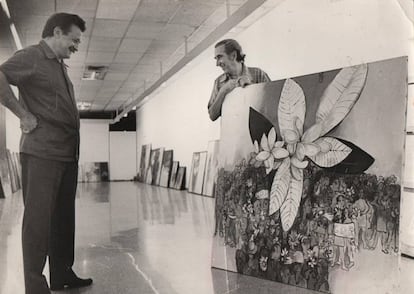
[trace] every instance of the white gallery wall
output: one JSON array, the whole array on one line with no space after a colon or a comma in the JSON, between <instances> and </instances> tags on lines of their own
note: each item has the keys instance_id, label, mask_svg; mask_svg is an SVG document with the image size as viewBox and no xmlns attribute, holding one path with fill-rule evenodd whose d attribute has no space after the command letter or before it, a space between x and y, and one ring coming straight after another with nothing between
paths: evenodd
<instances>
[{"instance_id":1,"label":"white gallery wall","mask_svg":"<svg viewBox=\"0 0 414 294\"><path fill-rule=\"evenodd\" d=\"M87 162L109 162L109 121L107 120L81 119L80 128L80 155L79 159L80 163Z\"/></svg>"},{"instance_id":2,"label":"white gallery wall","mask_svg":"<svg viewBox=\"0 0 414 294\"><path fill-rule=\"evenodd\" d=\"M21 134L20 123L19 119L10 111L6 109L6 148L13 152L19 152L19 146Z\"/></svg>"},{"instance_id":3,"label":"white gallery wall","mask_svg":"<svg viewBox=\"0 0 414 294\"><path fill-rule=\"evenodd\" d=\"M261 67L274 80L339 68L356 64L409 55L413 50L413 25L396 0L334 0L305 1L301 0L285 0L255 23L235 37L241 44L246 55L246 65ZM174 150L174 160L178 160L189 169L193 152L206 150L209 140L220 139L220 119L215 122L209 120L207 106L214 80L222 71L215 66L213 45L188 65L149 98L147 102L137 109L137 144L139 157L141 145L151 143L153 148L162 147ZM414 60L409 59L410 79L414 77ZM405 1L412 6L412 1Z\"/></svg>"},{"instance_id":4,"label":"white gallery wall","mask_svg":"<svg viewBox=\"0 0 414 294\"><path fill-rule=\"evenodd\" d=\"M137 154L136 149L136 133L134 132L119 131L115 132L109 132L109 142L110 158L109 162L110 180L132 180L136 175L136 158Z\"/></svg>"},{"instance_id":5,"label":"white gallery wall","mask_svg":"<svg viewBox=\"0 0 414 294\"><path fill-rule=\"evenodd\" d=\"M20 138L21 137L20 120L10 111L6 108L6 148L13 152L19 152ZM17 87L11 86L12 90L16 97L18 97L18 91Z\"/></svg>"}]
</instances>

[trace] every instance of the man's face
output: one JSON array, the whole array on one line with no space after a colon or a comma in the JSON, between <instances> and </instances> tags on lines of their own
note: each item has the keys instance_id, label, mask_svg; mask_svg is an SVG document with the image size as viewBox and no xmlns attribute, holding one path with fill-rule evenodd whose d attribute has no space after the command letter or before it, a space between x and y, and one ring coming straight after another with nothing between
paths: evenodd
<instances>
[{"instance_id":1,"label":"man's face","mask_svg":"<svg viewBox=\"0 0 414 294\"><path fill-rule=\"evenodd\" d=\"M81 31L77 26L73 25L72 25L69 31L65 35L63 32L60 28L56 28L55 31L55 35L57 52L56 52L58 56L56 57L64 59L70 58L71 54L76 52L81 41L80 40L82 32Z\"/></svg>"},{"instance_id":2,"label":"man's face","mask_svg":"<svg viewBox=\"0 0 414 294\"><path fill-rule=\"evenodd\" d=\"M224 72L225 73L227 73L232 74L235 69L236 60L235 59L235 52L228 54L225 51L225 47L226 46L222 45L215 48L215 52L216 66L217 66L221 67Z\"/></svg>"}]
</instances>

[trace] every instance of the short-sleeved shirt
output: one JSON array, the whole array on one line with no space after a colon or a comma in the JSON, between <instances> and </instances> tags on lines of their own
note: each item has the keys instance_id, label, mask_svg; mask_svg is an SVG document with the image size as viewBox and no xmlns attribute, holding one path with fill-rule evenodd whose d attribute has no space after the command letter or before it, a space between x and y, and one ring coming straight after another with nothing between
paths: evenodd
<instances>
[{"instance_id":1,"label":"short-sleeved shirt","mask_svg":"<svg viewBox=\"0 0 414 294\"><path fill-rule=\"evenodd\" d=\"M269 76L262 70L259 68L252 67L248 67L243 64L241 77L242 76L247 75L252 83L255 84L260 83L269 82L270 80ZM212 101L217 95L220 89L227 81L231 79L230 75L228 73L224 73L221 75L215 80L213 90L212 92L210 101Z\"/></svg>"},{"instance_id":2,"label":"short-sleeved shirt","mask_svg":"<svg viewBox=\"0 0 414 294\"><path fill-rule=\"evenodd\" d=\"M4 74L10 84L18 87L19 91L20 101L24 107L38 119L38 125L32 132L27 134L23 133L20 142L20 152L51 160L64 161L77 161L79 156L79 116L74 95L73 86L67 74L66 66L55 54L43 39L39 44L28 47L18 51L9 59L0 65L0 69Z\"/></svg>"}]
</instances>

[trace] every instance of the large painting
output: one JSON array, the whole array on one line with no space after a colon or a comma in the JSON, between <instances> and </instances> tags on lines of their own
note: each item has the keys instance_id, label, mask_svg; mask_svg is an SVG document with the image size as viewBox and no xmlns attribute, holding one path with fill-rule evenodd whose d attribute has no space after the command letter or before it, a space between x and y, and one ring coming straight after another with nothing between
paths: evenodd
<instances>
[{"instance_id":1,"label":"large painting","mask_svg":"<svg viewBox=\"0 0 414 294\"><path fill-rule=\"evenodd\" d=\"M165 148L158 148L156 149L151 150L150 160L150 164L148 170L147 169L146 183L154 185L160 185L161 169L163 156Z\"/></svg>"},{"instance_id":2,"label":"large painting","mask_svg":"<svg viewBox=\"0 0 414 294\"><path fill-rule=\"evenodd\" d=\"M219 141L215 140L208 143L207 154L206 167L204 177L203 190L203 194L209 196L213 196L214 192L216 177L218 169L218 159Z\"/></svg>"},{"instance_id":3,"label":"large painting","mask_svg":"<svg viewBox=\"0 0 414 294\"><path fill-rule=\"evenodd\" d=\"M145 144L147 145L142 145L141 151L140 164L139 172L138 176L138 180L142 182L145 182L145 178L149 167L151 151L151 144Z\"/></svg>"},{"instance_id":4,"label":"large painting","mask_svg":"<svg viewBox=\"0 0 414 294\"><path fill-rule=\"evenodd\" d=\"M169 183L171 170L172 166L173 158L173 150L166 150L164 153L162 163L160 181L160 186L165 187L169 187Z\"/></svg>"},{"instance_id":5,"label":"large painting","mask_svg":"<svg viewBox=\"0 0 414 294\"><path fill-rule=\"evenodd\" d=\"M189 186L188 188L189 192L198 194L202 194L203 184L207 154L207 152L194 152L193 155L192 163L189 180Z\"/></svg>"},{"instance_id":6,"label":"large painting","mask_svg":"<svg viewBox=\"0 0 414 294\"><path fill-rule=\"evenodd\" d=\"M216 220L212 262L214 267L327 293L365 293L395 293L398 282L399 225L401 184L407 85L407 58L397 58L389 60L356 66L236 89L227 96L223 105L215 215Z\"/></svg>"}]
</instances>

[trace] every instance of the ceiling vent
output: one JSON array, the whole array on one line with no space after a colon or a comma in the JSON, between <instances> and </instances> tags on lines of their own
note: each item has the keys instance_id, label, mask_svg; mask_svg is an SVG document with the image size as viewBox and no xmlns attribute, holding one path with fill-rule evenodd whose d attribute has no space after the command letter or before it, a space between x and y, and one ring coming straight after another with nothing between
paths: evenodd
<instances>
[{"instance_id":1,"label":"ceiling vent","mask_svg":"<svg viewBox=\"0 0 414 294\"><path fill-rule=\"evenodd\" d=\"M83 74L82 80L103 80L108 70L108 67L106 66L96 66L90 65L88 66L87 66Z\"/></svg>"}]
</instances>

